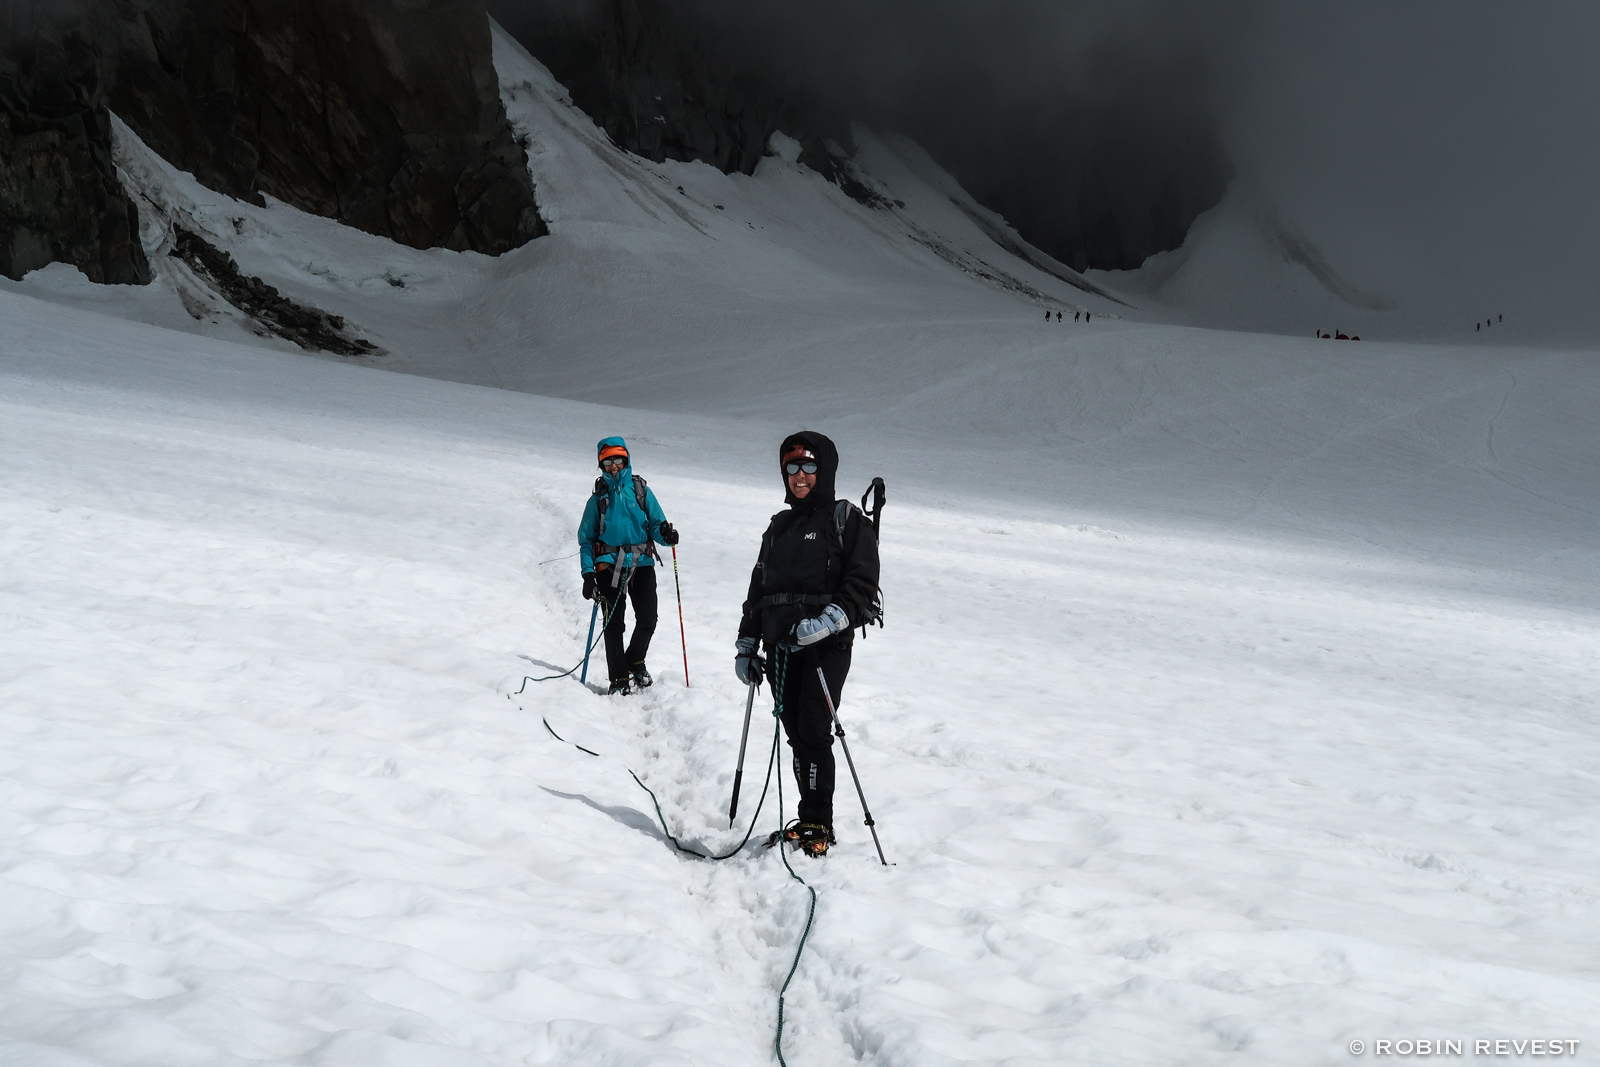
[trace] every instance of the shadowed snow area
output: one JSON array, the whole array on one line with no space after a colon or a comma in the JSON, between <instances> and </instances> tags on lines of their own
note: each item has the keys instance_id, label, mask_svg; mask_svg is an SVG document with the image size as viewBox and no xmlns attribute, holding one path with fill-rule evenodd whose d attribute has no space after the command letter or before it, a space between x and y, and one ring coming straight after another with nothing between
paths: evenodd
<instances>
[{"instance_id":1,"label":"shadowed snow area","mask_svg":"<svg viewBox=\"0 0 1600 1067\"><path fill-rule=\"evenodd\" d=\"M258 210L206 192L122 133L121 160L156 251L182 223L290 297L343 317L387 355L308 359L218 302L173 259L149 289L96 288L57 268L0 287L0 660L0 1062L33 1065L742 1065L771 1062L776 1002L806 916L806 893L756 844L718 866L676 854L630 769L654 790L673 834L702 848L732 848L755 809L773 722L758 699L737 830L725 820L744 700L729 661L759 532L782 499L772 460L781 435L804 424L840 442L842 492L889 478L882 542L888 625L859 644L840 710L892 868L879 866L842 765L836 850L796 868L819 890L816 924L787 997L784 1049L789 1064L1335 1064L1355 1038L1600 1038L1600 865L1593 797L1600 774L1595 353L1541 348L1328 342L1174 326L1041 268L908 143L860 131L862 168L900 208L871 209L775 155L750 179L618 153L538 67L497 34L497 62L553 234L500 258L412 250L274 205ZM677 526L692 688L686 688L668 580L646 694L607 699L570 680L522 684L580 658L589 618L572 558L599 437L620 432ZM770 796L757 834L778 825Z\"/></svg>"}]
</instances>

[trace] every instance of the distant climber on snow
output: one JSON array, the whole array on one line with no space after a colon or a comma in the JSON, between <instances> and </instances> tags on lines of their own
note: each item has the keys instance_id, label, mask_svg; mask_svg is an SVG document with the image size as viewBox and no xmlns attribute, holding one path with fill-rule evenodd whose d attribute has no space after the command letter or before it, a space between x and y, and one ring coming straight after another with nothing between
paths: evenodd
<instances>
[{"instance_id":1,"label":"distant climber on snow","mask_svg":"<svg viewBox=\"0 0 1600 1067\"><path fill-rule=\"evenodd\" d=\"M830 438L806 430L784 439L778 454L788 509L775 515L764 534L748 589L736 644L735 674L747 685L763 678L771 683L791 750L799 795L797 818L781 832L782 839L813 856L823 856L833 841L833 799L835 775L830 700L837 707L851 662L854 629L878 619L879 554L875 527L854 504L834 499L838 454Z\"/></svg>"},{"instance_id":2,"label":"distant climber on snow","mask_svg":"<svg viewBox=\"0 0 1600 1067\"><path fill-rule=\"evenodd\" d=\"M653 684L645 661L658 618L654 543L675 546L680 536L665 515L645 480L632 472L629 451L622 437L608 437L597 443L598 462L602 472L587 503L578 529L584 598L597 600L607 619L604 640L611 694L626 694ZM635 619L633 638L624 649L626 604L631 593Z\"/></svg>"}]
</instances>

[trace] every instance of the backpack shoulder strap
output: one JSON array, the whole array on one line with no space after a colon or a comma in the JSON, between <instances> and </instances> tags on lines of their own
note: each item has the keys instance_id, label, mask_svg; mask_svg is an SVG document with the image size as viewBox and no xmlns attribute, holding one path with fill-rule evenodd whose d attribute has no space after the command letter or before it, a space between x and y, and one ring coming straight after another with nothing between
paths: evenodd
<instances>
[{"instance_id":1,"label":"backpack shoulder strap","mask_svg":"<svg viewBox=\"0 0 1600 1067\"><path fill-rule=\"evenodd\" d=\"M835 525L839 538L842 543L851 511L858 510L849 500L841 499L836 502L835 513Z\"/></svg>"},{"instance_id":2,"label":"backpack shoulder strap","mask_svg":"<svg viewBox=\"0 0 1600 1067\"><path fill-rule=\"evenodd\" d=\"M634 474L633 479L636 500L640 510L648 520L648 513L646 492L648 484L642 476Z\"/></svg>"}]
</instances>

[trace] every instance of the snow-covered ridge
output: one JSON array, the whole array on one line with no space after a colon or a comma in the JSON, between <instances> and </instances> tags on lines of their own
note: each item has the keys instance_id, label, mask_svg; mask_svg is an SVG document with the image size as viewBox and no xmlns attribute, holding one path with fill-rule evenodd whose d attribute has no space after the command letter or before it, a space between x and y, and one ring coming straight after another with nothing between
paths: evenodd
<instances>
[{"instance_id":1,"label":"snow-covered ridge","mask_svg":"<svg viewBox=\"0 0 1600 1067\"><path fill-rule=\"evenodd\" d=\"M538 62L495 26L495 58L512 124L526 143L543 213L554 235L499 258L406 248L275 203L261 209L212 192L160 160L120 121L115 131L118 168L141 209L143 240L159 275L150 291L100 292L63 267L33 275L21 291L176 329L282 348L170 256L174 225L194 232L236 259L241 268L299 301L342 317L387 353L381 365L415 373L549 394L582 396L590 391L568 369L595 359L671 360L680 353L728 346L729 338L788 338L817 318L867 324L940 307L1028 320L1046 309L1124 311L1090 283L1022 243L1001 221L988 217L916 146L859 129L861 174L887 197L884 211L863 207L808 169L773 154L749 179L697 164L653 164L616 149ZM626 376L609 388L634 388Z\"/></svg>"}]
</instances>

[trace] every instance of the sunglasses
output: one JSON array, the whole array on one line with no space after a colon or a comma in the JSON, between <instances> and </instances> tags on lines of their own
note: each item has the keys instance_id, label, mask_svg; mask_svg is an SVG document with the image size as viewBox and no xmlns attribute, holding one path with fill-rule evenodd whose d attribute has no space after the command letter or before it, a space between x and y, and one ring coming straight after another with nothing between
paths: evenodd
<instances>
[{"instance_id":1,"label":"sunglasses","mask_svg":"<svg viewBox=\"0 0 1600 1067\"><path fill-rule=\"evenodd\" d=\"M807 461L786 463L784 469L788 475L794 475L803 472L807 474L815 474L819 468L815 462Z\"/></svg>"},{"instance_id":2,"label":"sunglasses","mask_svg":"<svg viewBox=\"0 0 1600 1067\"><path fill-rule=\"evenodd\" d=\"M601 461L601 467L620 467L624 465L626 461L623 457L611 457Z\"/></svg>"}]
</instances>

